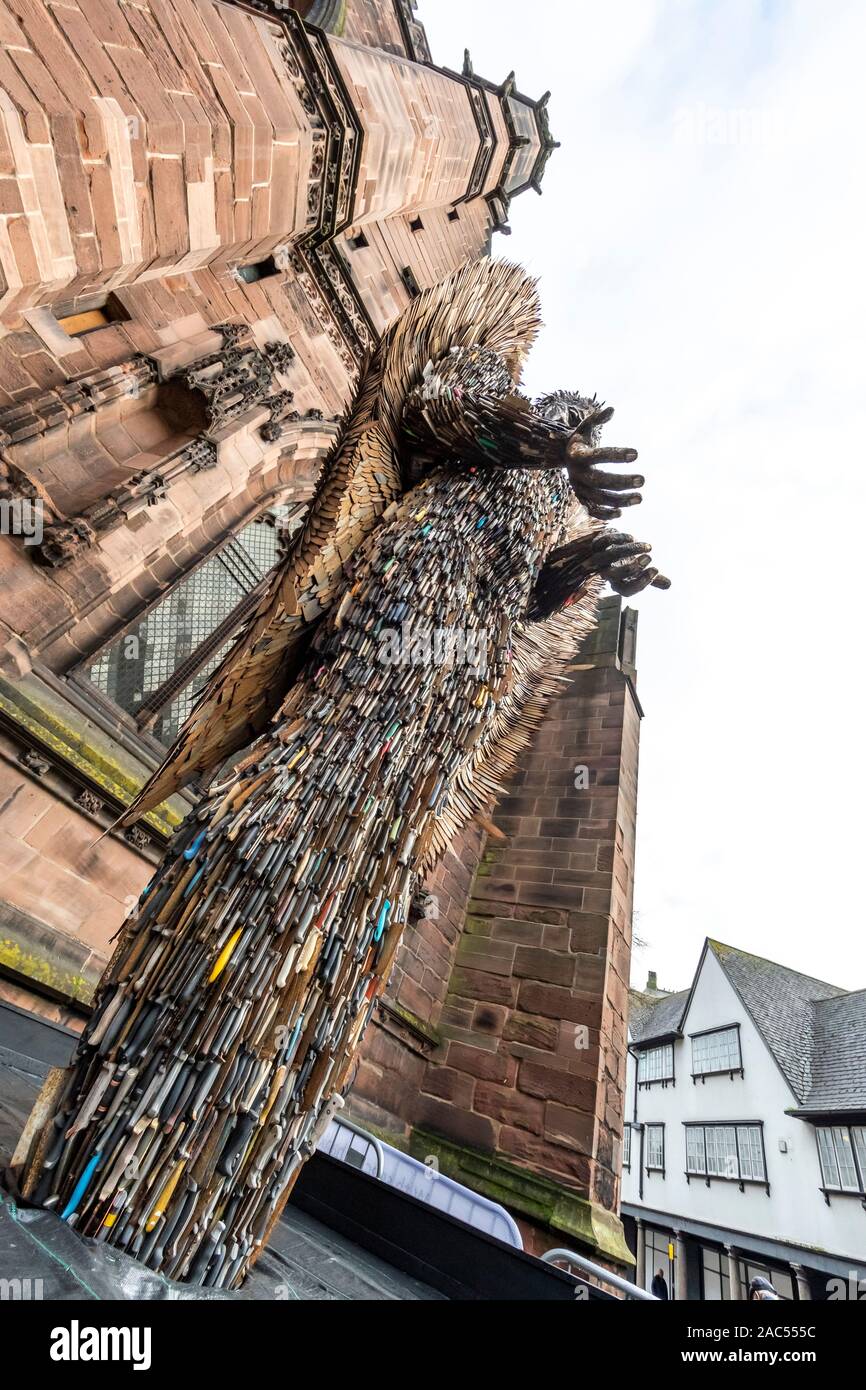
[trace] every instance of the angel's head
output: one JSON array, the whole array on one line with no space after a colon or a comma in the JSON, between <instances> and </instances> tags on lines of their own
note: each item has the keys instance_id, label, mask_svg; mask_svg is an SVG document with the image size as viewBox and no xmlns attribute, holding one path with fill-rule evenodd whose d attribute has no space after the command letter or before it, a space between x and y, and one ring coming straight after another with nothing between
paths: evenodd
<instances>
[{"instance_id":1,"label":"angel's head","mask_svg":"<svg viewBox=\"0 0 866 1390\"><path fill-rule=\"evenodd\" d=\"M594 396L590 398L571 391L557 391L539 397L534 403L535 411L550 423L560 425L572 431L580 430L588 442L594 446L599 444L602 427L613 417L614 411Z\"/></svg>"}]
</instances>

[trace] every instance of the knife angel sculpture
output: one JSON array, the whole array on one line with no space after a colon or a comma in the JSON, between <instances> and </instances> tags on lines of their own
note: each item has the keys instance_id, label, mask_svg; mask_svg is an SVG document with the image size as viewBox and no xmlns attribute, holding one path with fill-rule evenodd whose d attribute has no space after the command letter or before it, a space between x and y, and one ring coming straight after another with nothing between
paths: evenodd
<instances>
[{"instance_id":1,"label":"knife angel sculpture","mask_svg":"<svg viewBox=\"0 0 866 1390\"><path fill-rule=\"evenodd\" d=\"M123 934L97 995L97 1005L30 1167L29 1191L85 1234L106 1240L172 1277L213 1287L236 1288L266 1242L299 1170L339 1103L359 1041L388 977L417 886L467 821L487 808L561 683L561 669L592 625L597 598L606 582L625 595L668 583L652 566L649 547L606 525L640 497L641 477L607 470L635 462L635 451L600 447L598 434L613 412L582 396L561 392L532 403L517 388L522 363L539 325L535 287L516 266L484 260L418 296L383 337L365 372L341 437L326 464L304 528L160 770L125 818L129 821L191 781L216 778L176 835ZM229 772L219 770L243 749L249 750Z\"/></svg>"}]
</instances>

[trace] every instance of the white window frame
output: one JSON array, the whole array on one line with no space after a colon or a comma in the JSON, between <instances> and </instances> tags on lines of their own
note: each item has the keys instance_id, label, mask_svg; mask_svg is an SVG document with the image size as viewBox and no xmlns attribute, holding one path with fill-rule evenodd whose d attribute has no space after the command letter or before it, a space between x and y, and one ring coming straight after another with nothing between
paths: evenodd
<instances>
[{"instance_id":1,"label":"white window frame","mask_svg":"<svg viewBox=\"0 0 866 1390\"><path fill-rule=\"evenodd\" d=\"M866 1196L866 1126L818 1125L816 1129L816 1139L822 1183L822 1191L839 1195Z\"/></svg>"},{"instance_id":2,"label":"white window frame","mask_svg":"<svg viewBox=\"0 0 866 1390\"><path fill-rule=\"evenodd\" d=\"M739 1024L732 1024L690 1035L691 1045L691 1072L693 1080L714 1075L732 1075L737 1072L743 1075L742 1048ZM719 1040L727 1036L733 1040L735 1048L728 1048L723 1055ZM716 1048L712 1047L715 1040Z\"/></svg>"},{"instance_id":3,"label":"white window frame","mask_svg":"<svg viewBox=\"0 0 866 1390\"><path fill-rule=\"evenodd\" d=\"M630 1169L631 1165L631 1125L626 1123L623 1130L622 1165L624 1169Z\"/></svg>"},{"instance_id":4,"label":"white window frame","mask_svg":"<svg viewBox=\"0 0 866 1390\"><path fill-rule=\"evenodd\" d=\"M709 1186L712 1179L737 1182L743 1191L746 1183L756 1183L769 1188L762 1126L758 1121L734 1123L721 1122L697 1123L688 1122L684 1123L685 1137L686 1176L703 1178Z\"/></svg>"},{"instance_id":5,"label":"white window frame","mask_svg":"<svg viewBox=\"0 0 866 1390\"><path fill-rule=\"evenodd\" d=\"M673 1043L666 1043L640 1050L637 1055L637 1086L649 1086L656 1083L674 1082L674 1054Z\"/></svg>"},{"instance_id":6,"label":"white window frame","mask_svg":"<svg viewBox=\"0 0 866 1390\"><path fill-rule=\"evenodd\" d=\"M707 1163L705 1133L704 1127L699 1125L686 1125L685 1129L686 1141L686 1172L691 1175L705 1177L707 1173Z\"/></svg>"},{"instance_id":7,"label":"white window frame","mask_svg":"<svg viewBox=\"0 0 866 1390\"><path fill-rule=\"evenodd\" d=\"M665 1151L664 1134L665 1126L661 1124L646 1124L645 1129L645 1164L647 1172L665 1172ZM660 1161L652 1162L652 1147L654 1135L660 1135L658 1156Z\"/></svg>"},{"instance_id":8,"label":"white window frame","mask_svg":"<svg viewBox=\"0 0 866 1390\"><path fill-rule=\"evenodd\" d=\"M741 1181L766 1182L767 1178L761 1127L753 1124L737 1125L736 1130L737 1149L739 1162ZM745 1171L748 1167L752 1171Z\"/></svg>"},{"instance_id":9,"label":"white window frame","mask_svg":"<svg viewBox=\"0 0 866 1390\"><path fill-rule=\"evenodd\" d=\"M710 1125L705 1127L705 1141L707 1156L707 1176L732 1180L739 1178L739 1165L737 1147L736 1127L732 1125Z\"/></svg>"}]
</instances>

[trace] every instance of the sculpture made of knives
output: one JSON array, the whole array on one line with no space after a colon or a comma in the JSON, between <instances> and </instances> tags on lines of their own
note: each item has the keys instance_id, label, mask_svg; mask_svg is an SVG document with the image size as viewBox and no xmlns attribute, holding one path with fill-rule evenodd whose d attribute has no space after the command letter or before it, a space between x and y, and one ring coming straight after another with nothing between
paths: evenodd
<instances>
[{"instance_id":1,"label":"sculpture made of knives","mask_svg":"<svg viewBox=\"0 0 866 1390\"><path fill-rule=\"evenodd\" d=\"M471 816L488 807L561 681L561 668L591 626L596 600L606 580L625 593L666 583L651 566L647 547L604 528L643 480L599 472L599 463L633 461L633 451L600 449L597 432L610 414L596 402L562 392L533 407L514 383L537 326L536 291L518 267L482 261L418 297L386 334L369 364L344 432L323 475L303 533L158 774L133 809L130 819L256 739L245 759L210 789L176 835L122 936L34 1165L35 1196L86 1235L112 1243L170 1277L213 1287L236 1288L263 1247L301 1167L340 1101L355 1052L386 983L419 881Z\"/></svg>"}]
</instances>

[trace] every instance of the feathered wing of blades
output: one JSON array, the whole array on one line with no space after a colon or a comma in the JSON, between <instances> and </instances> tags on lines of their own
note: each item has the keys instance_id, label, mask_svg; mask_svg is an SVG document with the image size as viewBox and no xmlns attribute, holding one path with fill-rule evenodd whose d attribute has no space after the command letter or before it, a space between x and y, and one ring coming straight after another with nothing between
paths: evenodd
<instances>
[{"instance_id":1,"label":"feathered wing of blades","mask_svg":"<svg viewBox=\"0 0 866 1390\"><path fill-rule=\"evenodd\" d=\"M313 630L344 586L345 566L374 529L380 516L401 493L400 424L407 393L421 380L426 364L455 347L477 344L497 351L508 361L516 377L541 324L536 285L520 267L507 262L486 260L469 264L435 286L422 292L387 330L364 371L345 426L325 462L305 524L293 549L271 576L260 601L205 688L162 765L125 813L119 824L128 825L191 782L210 773L261 733L281 706L305 654Z\"/></svg>"},{"instance_id":2,"label":"feathered wing of blades","mask_svg":"<svg viewBox=\"0 0 866 1390\"><path fill-rule=\"evenodd\" d=\"M208 683L163 764L126 812L121 823L129 824L195 779L207 775L263 732L283 700L304 657L317 622L330 606L343 581L343 565L368 535L378 516L399 493L399 474L394 455L377 423L360 428L348 428L329 464L302 531L292 551L270 577L258 605Z\"/></svg>"}]
</instances>

